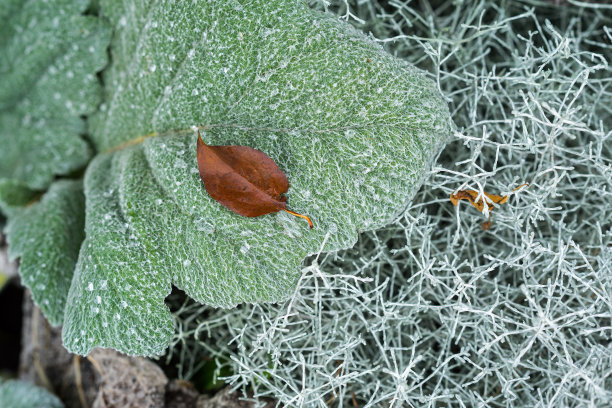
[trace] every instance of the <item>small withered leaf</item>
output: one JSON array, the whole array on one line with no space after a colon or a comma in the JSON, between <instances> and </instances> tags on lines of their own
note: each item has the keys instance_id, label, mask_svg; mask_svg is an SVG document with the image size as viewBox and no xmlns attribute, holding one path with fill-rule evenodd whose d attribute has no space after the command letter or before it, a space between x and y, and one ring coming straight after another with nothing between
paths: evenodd
<instances>
[{"instance_id":1,"label":"small withered leaf","mask_svg":"<svg viewBox=\"0 0 612 408\"><path fill-rule=\"evenodd\" d=\"M286 197L281 195L288 191L289 183L285 174L269 156L259 150L245 146L210 146L204 143L198 130L197 155L199 173L206 190L211 197L235 213L249 217L255 217L283 210L293 215L306 219L312 229L313 225L309 217L288 210L286 204Z\"/></svg>"},{"instance_id":2,"label":"small withered leaf","mask_svg":"<svg viewBox=\"0 0 612 408\"><path fill-rule=\"evenodd\" d=\"M478 191L472 190L460 190L455 193L452 193L449 198L452 204L456 207L460 200L467 200L476 208L481 212L484 212L484 206L486 205L489 212L489 220L481 225L486 230L490 229L492 223L490 218L491 216L491 212L497 203L497 205L506 203L508 199L508 195L503 196L491 194L483 192L484 196L486 196L488 200L483 197L478 198L479 194ZM529 185L528 183L524 183L514 189L513 192L518 190L521 188Z\"/></svg>"},{"instance_id":3,"label":"small withered leaf","mask_svg":"<svg viewBox=\"0 0 612 408\"><path fill-rule=\"evenodd\" d=\"M509 196L503 196L495 195L484 192L484 195L491 201L486 201L481 197L479 200L478 197L479 193L474 190L460 190L455 193L450 195L450 201L456 206L460 200L467 200L476 208L483 213L485 204L487 205L489 212L494 208L494 204L504 204L507 200Z\"/></svg>"}]
</instances>

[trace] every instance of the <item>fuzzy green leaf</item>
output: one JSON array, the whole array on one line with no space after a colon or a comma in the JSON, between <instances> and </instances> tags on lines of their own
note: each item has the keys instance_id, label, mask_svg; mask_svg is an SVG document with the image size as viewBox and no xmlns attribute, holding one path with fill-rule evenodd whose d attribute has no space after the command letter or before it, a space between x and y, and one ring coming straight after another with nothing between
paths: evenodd
<instances>
[{"instance_id":1,"label":"fuzzy green leaf","mask_svg":"<svg viewBox=\"0 0 612 408\"><path fill-rule=\"evenodd\" d=\"M82 182L63 180L54 183L40 201L24 209L16 209L10 218L5 230L9 244L9 254L11 258L21 257L19 269L22 283L31 290L33 299L52 325L62 324L66 301L80 247L84 237L84 200Z\"/></svg>"},{"instance_id":2,"label":"fuzzy green leaf","mask_svg":"<svg viewBox=\"0 0 612 408\"><path fill-rule=\"evenodd\" d=\"M22 210L24 206L25 206L37 197L40 193L29 188L23 183L13 179L0 179L0 211L8 217L11 217L14 212L18 212Z\"/></svg>"},{"instance_id":3,"label":"fuzzy green leaf","mask_svg":"<svg viewBox=\"0 0 612 408\"><path fill-rule=\"evenodd\" d=\"M4 382L0 382L0 407L21 408L30 408L34 407L43 408L63 408L64 404L54 395L45 389L26 382L11 380Z\"/></svg>"},{"instance_id":4,"label":"fuzzy green leaf","mask_svg":"<svg viewBox=\"0 0 612 408\"><path fill-rule=\"evenodd\" d=\"M433 84L423 73L394 58L367 37L333 17L313 12L301 1L262 1L240 3L220 1L146 3L123 5L103 0L101 9L118 28L112 47L112 65L105 75L106 101L93 123L93 141L104 154L96 158L86 173L85 190L87 205L86 241L82 247L66 311L63 340L69 350L85 355L94 346L112 347L129 354L162 354L174 329L164 301L173 283L199 302L219 307L232 307L242 302L275 302L286 298L296 285L302 259L320 249L329 251L353 246L360 231L381 227L402 212L424 176L424 172L450 132L452 126L446 105ZM206 143L248 145L269 154L287 175L291 186L287 194L289 209L311 216L316 228L311 231L303 220L282 212L251 219L230 212L208 196L197 173L195 125L201 127Z\"/></svg>"},{"instance_id":5,"label":"fuzzy green leaf","mask_svg":"<svg viewBox=\"0 0 612 408\"><path fill-rule=\"evenodd\" d=\"M90 149L80 135L85 132L85 125L81 115L91 114L100 102L101 90L95 74L107 63L106 48L110 39L110 28L104 21L96 17L79 15L86 9L89 1L48 0L41 1L6 2L0 13L0 76L0 157L0 179L10 179L18 181L33 189L42 189L47 187L56 174L66 174L85 165L90 156Z\"/></svg>"}]
</instances>

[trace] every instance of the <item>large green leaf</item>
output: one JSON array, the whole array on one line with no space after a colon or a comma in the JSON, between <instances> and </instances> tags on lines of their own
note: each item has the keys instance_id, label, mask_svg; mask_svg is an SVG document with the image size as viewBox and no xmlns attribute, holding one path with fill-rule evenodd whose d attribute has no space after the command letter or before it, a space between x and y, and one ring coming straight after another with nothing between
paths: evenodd
<instances>
[{"instance_id":1,"label":"large green leaf","mask_svg":"<svg viewBox=\"0 0 612 408\"><path fill-rule=\"evenodd\" d=\"M86 234L67 304L63 336L67 349L84 355L95 346L111 347L130 354L161 354L169 341L174 326L163 300L174 284L200 302L220 307L232 307L242 302L276 302L288 297L299 277L300 263L312 252L350 247L356 242L358 232L383 226L403 210L423 178L424 172L451 130L449 113L433 82L420 72L388 54L367 37L332 17L311 11L302 1L260 1L241 2L213 1L191 2L102 2L102 10L118 28L112 46L112 64L105 76L106 102L92 124L94 143L103 153L93 161L86 174L85 191L87 205ZM287 173L291 186L287 195L290 209L311 216L316 228L310 231L305 221L282 212L252 219L231 213L207 195L197 172L195 126L199 126L207 143L248 145L264 151Z\"/></svg>"},{"instance_id":2,"label":"large green leaf","mask_svg":"<svg viewBox=\"0 0 612 408\"><path fill-rule=\"evenodd\" d=\"M100 86L95 75L107 62L106 48L110 39L110 27L97 17L80 15L87 7L89 0L38 0L40 1L3 2L0 12L0 112L0 179L10 179L18 181L33 189L46 188L56 174L65 174L85 165L90 156L90 149L80 135L86 130L81 115L92 113L100 102Z\"/></svg>"},{"instance_id":3,"label":"large green leaf","mask_svg":"<svg viewBox=\"0 0 612 408\"><path fill-rule=\"evenodd\" d=\"M54 183L40 201L26 208L13 209L5 230L9 244L9 255L13 258L21 257L19 269L22 283L30 288L34 301L53 325L60 325L63 320L65 305L80 247L84 237L84 199L81 181L62 180Z\"/></svg>"}]
</instances>

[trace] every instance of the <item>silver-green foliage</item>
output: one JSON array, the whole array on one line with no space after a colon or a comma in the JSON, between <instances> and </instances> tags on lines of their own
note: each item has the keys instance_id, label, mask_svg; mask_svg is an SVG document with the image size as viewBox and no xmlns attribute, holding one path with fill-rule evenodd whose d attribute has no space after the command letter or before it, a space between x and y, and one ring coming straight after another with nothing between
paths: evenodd
<instances>
[{"instance_id":1,"label":"silver-green foliage","mask_svg":"<svg viewBox=\"0 0 612 408\"><path fill-rule=\"evenodd\" d=\"M227 308L242 302L275 302L286 298L300 277L299 266L306 256L319 250L336 250L354 245L358 232L383 226L404 209L422 179L424 170L452 130L448 111L433 82L416 69L386 53L370 39L334 17L310 10L302 1L263 1L249 2L204 1L194 2L101 2L102 11L116 28L111 50L112 64L104 76L106 101L92 121L92 140L102 154L92 161L85 178L86 233L68 300L63 334L66 348L83 355L95 346L113 347L129 354L160 355L173 334L173 322L164 300L174 284L200 303ZM248 145L266 152L287 173L291 186L287 195L290 209L312 216L316 228L310 231L304 221L284 213L249 219L230 212L207 196L197 171L194 125L200 128L207 143Z\"/></svg>"},{"instance_id":2,"label":"silver-green foliage","mask_svg":"<svg viewBox=\"0 0 612 408\"><path fill-rule=\"evenodd\" d=\"M47 1L3 2L0 12L0 112L0 179L16 180L34 189L45 189L56 174L65 174L85 165L90 156L90 149L80 135L85 132L85 124L81 116L92 113L100 102L101 90L95 74L107 63L106 50L110 35L110 27L100 18L81 15L90 1L51 0Z\"/></svg>"},{"instance_id":3,"label":"silver-green foliage","mask_svg":"<svg viewBox=\"0 0 612 408\"><path fill-rule=\"evenodd\" d=\"M63 408L64 404L54 395L50 393L44 388L38 387L26 382L13 380L2 382L0 379L0 407L13 408Z\"/></svg>"}]
</instances>

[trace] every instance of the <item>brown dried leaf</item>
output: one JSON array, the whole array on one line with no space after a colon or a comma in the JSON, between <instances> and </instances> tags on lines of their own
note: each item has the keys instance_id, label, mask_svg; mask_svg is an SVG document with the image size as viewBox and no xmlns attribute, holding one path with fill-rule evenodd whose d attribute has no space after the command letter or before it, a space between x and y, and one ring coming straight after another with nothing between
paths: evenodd
<instances>
[{"instance_id":1,"label":"brown dried leaf","mask_svg":"<svg viewBox=\"0 0 612 408\"><path fill-rule=\"evenodd\" d=\"M490 212L494 208L494 204L503 204L508 201L508 196L503 196L495 195L484 192L482 193L491 201L487 201L482 197L478 198L479 193L474 190L460 190L450 195L450 200L455 207L460 200L464 199L468 200L471 204L481 212L485 211L484 210L484 205L486 204ZM529 183L523 183L512 191L515 191L525 186L529 187Z\"/></svg>"},{"instance_id":2,"label":"brown dried leaf","mask_svg":"<svg viewBox=\"0 0 612 408\"><path fill-rule=\"evenodd\" d=\"M204 143L198 130L197 157L200 176L209 195L214 199L235 213L249 217L255 217L283 210L293 215L306 219L311 229L314 228L310 218L286 209L286 197L281 195L287 192L289 185L287 177L271 158L259 150L245 146L210 146Z\"/></svg>"},{"instance_id":3,"label":"brown dried leaf","mask_svg":"<svg viewBox=\"0 0 612 408\"><path fill-rule=\"evenodd\" d=\"M478 198L478 192L474 190L459 190L457 193L451 194L450 199L452 203L456 206L460 200L464 199L468 200L471 204L481 212L483 212L485 204L487 205L489 212L494 208L494 204L502 204L506 202L509 196L503 196L495 195L484 192L484 195L492 201L485 201L483 197Z\"/></svg>"},{"instance_id":4,"label":"brown dried leaf","mask_svg":"<svg viewBox=\"0 0 612 408\"><path fill-rule=\"evenodd\" d=\"M467 200L476 208L481 212L484 212L484 207L486 204L489 212L489 220L482 224L483 229L487 230L491 227L490 212L492 211L496 204L502 204L506 203L508 199L508 195L503 196L490 194L486 192L482 192L489 200L485 200L482 196L479 198L479 193L474 190L460 190L450 195L450 200L454 206L457 206L458 202L463 199ZM525 186L529 187L529 183L524 183L514 189L513 192L516 191Z\"/></svg>"}]
</instances>

